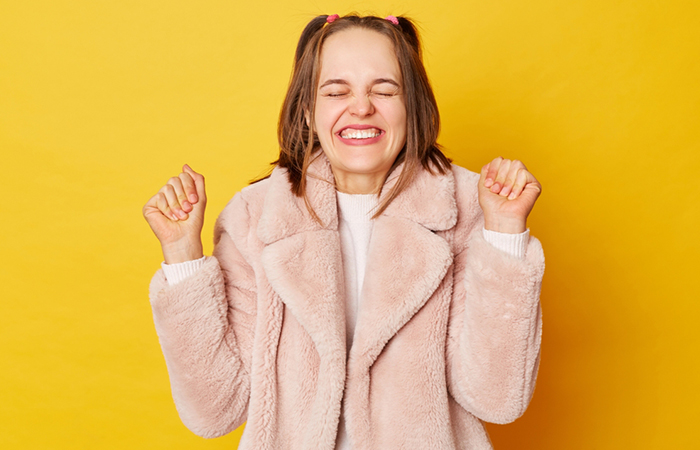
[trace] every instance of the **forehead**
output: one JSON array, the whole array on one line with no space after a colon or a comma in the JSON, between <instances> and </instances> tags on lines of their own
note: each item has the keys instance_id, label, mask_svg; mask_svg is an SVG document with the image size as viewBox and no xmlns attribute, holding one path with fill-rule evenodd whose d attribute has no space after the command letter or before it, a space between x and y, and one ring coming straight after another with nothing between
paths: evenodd
<instances>
[{"instance_id":1,"label":"forehead","mask_svg":"<svg viewBox=\"0 0 700 450\"><path fill-rule=\"evenodd\" d=\"M346 79L350 81L360 81L367 78L372 79L384 77L390 77L400 81L400 66L391 40L386 36L376 31L359 28L351 28L332 35L326 39L322 47L320 60L321 64L320 80L321 84L324 79L335 78Z\"/></svg>"}]
</instances>

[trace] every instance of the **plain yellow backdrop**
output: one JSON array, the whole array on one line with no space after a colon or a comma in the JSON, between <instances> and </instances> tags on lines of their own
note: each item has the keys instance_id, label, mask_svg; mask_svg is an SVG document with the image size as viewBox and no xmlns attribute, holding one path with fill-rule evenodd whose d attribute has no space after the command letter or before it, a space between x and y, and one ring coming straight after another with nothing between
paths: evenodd
<instances>
[{"instance_id":1,"label":"plain yellow backdrop","mask_svg":"<svg viewBox=\"0 0 700 450\"><path fill-rule=\"evenodd\" d=\"M276 120L288 80L296 41L305 23L317 14L347 13L406 14L417 20L423 32L426 62L444 118L440 141L455 162L475 171L498 154L523 160L545 187L529 223L533 234L542 239L548 263L543 287L544 335L539 381L530 410L512 425L487 426L497 449L683 449L696 447L700 414L698 296L700 129L700 8L697 1L584 0L478 1L270 1L14 1L0 1L0 246L3 266L0 271L0 449L233 449L241 432L208 442L193 435L180 423L170 396L167 375L152 323L146 286L161 260L158 244L141 215L141 206L185 162L206 175L210 200L204 238L209 252L214 218L234 193L264 171L276 154Z\"/></svg>"}]
</instances>

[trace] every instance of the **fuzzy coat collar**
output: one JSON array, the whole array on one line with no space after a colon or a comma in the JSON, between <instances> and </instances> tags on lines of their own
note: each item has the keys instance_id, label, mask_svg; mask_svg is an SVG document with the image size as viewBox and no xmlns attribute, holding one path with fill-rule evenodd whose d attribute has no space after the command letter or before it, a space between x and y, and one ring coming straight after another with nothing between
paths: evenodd
<instances>
[{"instance_id":1,"label":"fuzzy coat collar","mask_svg":"<svg viewBox=\"0 0 700 450\"><path fill-rule=\"evenodd\" d=\"M270 177L270 186L266 196L265 205L258 226L258 237L263 243L268 244L298 233L323 229L338 230L337 201L333 175L328 159L321 153L311 164L308 171L307 194L311 205L324 225L319 224L310 215L303 200L292 193L285 169L276 167ZM433 175L421 169L414 180L387 208L383 215L403 218L413 221L433 231L440 231L452 228L457 222L457 207L455 197L454 177L450 171L446 176ZM400 164L389 178L383 190L383 196L389 192L397 180L402 167Z\"/></svg>"}]
</instances>

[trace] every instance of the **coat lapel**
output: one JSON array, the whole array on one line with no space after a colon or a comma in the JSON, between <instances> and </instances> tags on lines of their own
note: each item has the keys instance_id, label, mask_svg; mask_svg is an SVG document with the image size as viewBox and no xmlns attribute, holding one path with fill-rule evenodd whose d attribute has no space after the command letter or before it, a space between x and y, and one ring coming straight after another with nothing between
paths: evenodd
<instances>
[{"instance_id":1,"label":"coat lapel","mask_svg":"<svg viewBox=\"0 0 700 450\"><path fill-rule=\"evenodd\" d=\"M332 174L325 158L318 158L309 171L307 185L309 201L323 223L319 224L310 215L303 200L293 195L284 169L276 168L271 175L271 181L257 230L258 236L265 245L261 255L262 266L270 284L281 300L309 335L314 343L319 356L318 379L311 416L304 438L304 448L332 448L334 444L345 381L346 346L345 329L344 282L338 225L336 197Z\"/></svg>"},{"instance_id":2,"label":"coat lapel","mask_svg":"<svg viewBox=\"0 0 700 450\"><path fill-rule=\"evenodd\" d=\"M262 264L271 285L308 333L318 348L320 355L337 350L338 342L345 342L343 294L344 286L338 227L336 196L330 167L317 159L310 169L308 184L309 201L323 223L319 224L310 215L303 200L292 194L285 169L276 168L271 176L271 182L257 230L258 236L265 245L262 254Z\"/></svg>"},{"instance_id":3,"label":"coat lapel","mask_svg":"<svg viewBox=\"0 0 700 450\"><path fill-rule=\"evenodd\" d=\"M435 176L422 169L410 185L395 199L381 216L376 219L373 228L356 329L348 365L353 374L365 373L376 359L386 344L427 301L439 286L453 261L451 246L444 238L434 232L450 229L456 224L457 210L454 194L454 180L451 172L444 176L440 175ZM383 192L387 193L395 181L396 177L389 180Z\"/></svg>"}]
</instances>

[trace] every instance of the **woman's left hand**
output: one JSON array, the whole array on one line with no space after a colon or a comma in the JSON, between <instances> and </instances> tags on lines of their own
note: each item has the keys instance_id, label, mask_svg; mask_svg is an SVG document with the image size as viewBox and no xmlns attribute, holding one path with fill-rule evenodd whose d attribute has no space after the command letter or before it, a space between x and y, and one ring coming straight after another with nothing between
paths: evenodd
<instances>
[{"instance_id":1,"label":"woman's left hand","mask_svg":"<svg viewBox=\"0 0 700 450\"><path fill-rule=\"evenodd\" d=\"M485 228L489 230L506 233L521 233L527 230L526 220L541 192L542 188L539 182L527 169L521 161L505 159L498 157L489 163L482 167L478 188L478 195L479 203L484 213Z\"/></svg>"}]
</instances>

